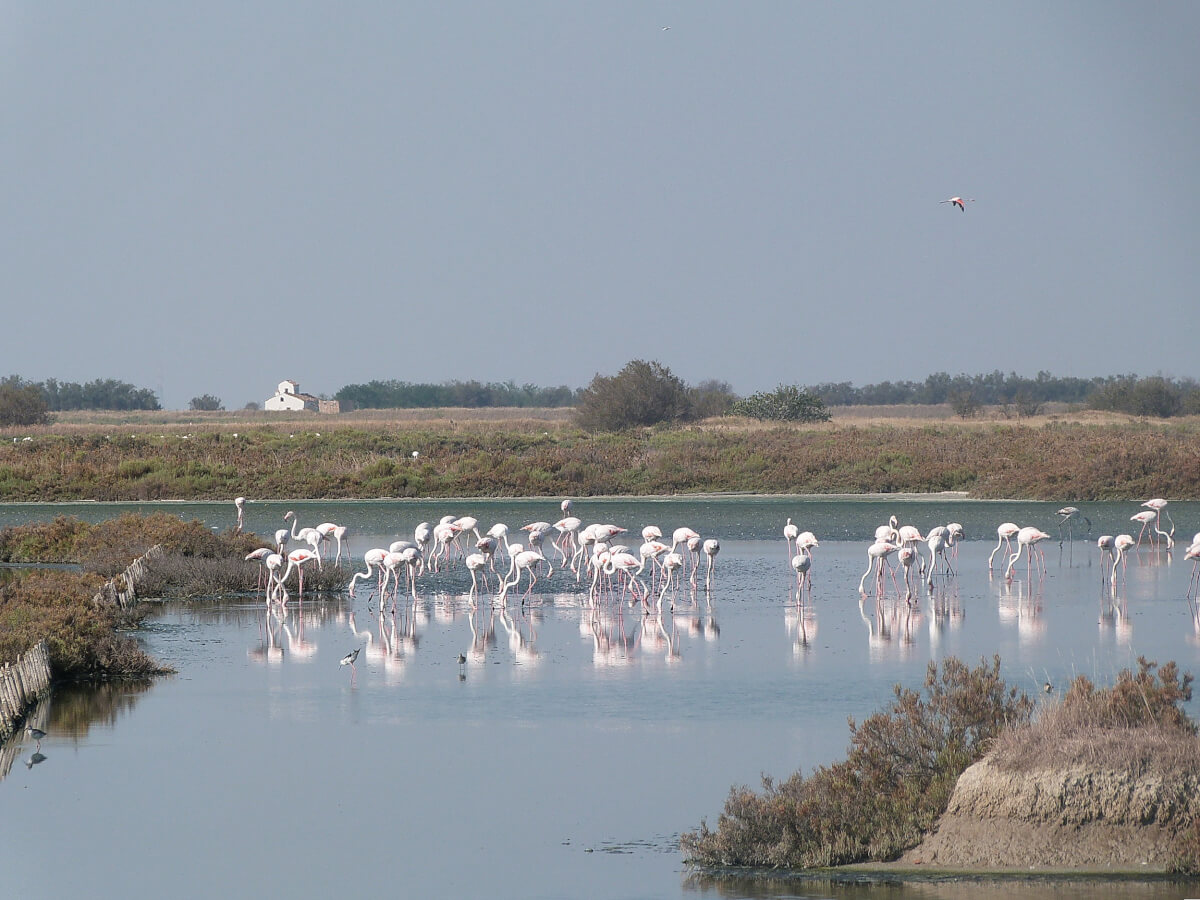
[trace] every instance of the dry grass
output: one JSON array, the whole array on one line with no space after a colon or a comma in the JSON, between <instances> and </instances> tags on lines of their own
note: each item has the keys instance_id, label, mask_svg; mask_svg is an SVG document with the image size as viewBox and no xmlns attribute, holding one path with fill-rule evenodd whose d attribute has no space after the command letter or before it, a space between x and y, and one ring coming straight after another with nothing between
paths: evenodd
<instances>
[{"instance_id":1,"label":"dry grass","mask_svg":"<svg viewBox=\"0 0 1200 900\"><path fill-rule=\"evenodd\" d=\"M1196 727L1179 706L1191 698L1191 674L1180 675L1173 661L1159 667L1141 657L1137 674L1123 669L1113 687L1097 690L1085 676L1076 677L1061 701L1046 705L1032 722L1021 728L1009 729L999 736L993 749L993 763L1008 770L1059 769L1078 766L1094 770L1123 771L1134 773L1200 770L1200 743Z\"/></svg>"}]
</instances>

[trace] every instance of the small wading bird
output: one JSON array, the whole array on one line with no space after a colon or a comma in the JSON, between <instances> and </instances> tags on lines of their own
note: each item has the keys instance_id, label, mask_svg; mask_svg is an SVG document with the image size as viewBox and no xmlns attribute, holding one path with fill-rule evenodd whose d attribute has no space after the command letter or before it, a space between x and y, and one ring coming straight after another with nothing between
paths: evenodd
<instances>
[{"instance_id":1,"label":"small wading bird","mask_svg":"<svg viewBox=\"0 0 1200 900\"><path fill-rule=\"evenodd\" d=\"M1065 525L1070 536L1070 540L1074 541L1073 529L1074 519L1078 518L1087 524L1087 533L1090 534L1092 526L1089 518L1083 515L1078 507L1071 506L1067 506L1057 510L1056 515L1060 516L1059 530L1060 528L1060 548L1063 543L1063 528Z\"/></svg>"},{"instance_id":2,"label":"small wading bird","mask_svg":"<svg viewBox=\"0 0 1200 900\"><path fill-rule=\"evenodd\" d=\"M938 202L941 203L949 203L958 207L961 211L965 211L964 201L967 202L974 202L974 198L965 198L956 196Z\"/></svg>"},{"instance_id":3,"label":"small wading bird","mask_svg":"<svg viewBox=\"0 0 1200 900\"><path fill-rule=\"evenodd\" d=\"M356 678L356 668L355 664L361 648L355 648L355 649L343 656L338 664L341 666L350 666L352 671L352 679Z\"/></svg>"},{"instance_id":4,"label":"small wading bird","mask_svg":"<svg viewBox=\"0 0 1200 900\"><path fill-rule=\"evenodd\" d=\"M37 745L36 750L40 751L41 740L46 736L46 732L33 726L27 726L25 730L27 736L31 739L35 740Z\"/></svg>"}]
</instances>

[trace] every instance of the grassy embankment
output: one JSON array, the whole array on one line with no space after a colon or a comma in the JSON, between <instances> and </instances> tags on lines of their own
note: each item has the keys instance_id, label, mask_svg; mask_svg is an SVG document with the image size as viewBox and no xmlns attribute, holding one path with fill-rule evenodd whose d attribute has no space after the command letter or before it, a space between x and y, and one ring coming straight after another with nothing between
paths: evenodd
<instances>
[{"instance_id":1,"label":"grassy embankment","mask_svg":"<svg viewBox=\"0 0 1200 900\"><path fill-rule=\"evenodd\" d=\"M522 410L517 418L471 411L444 411L440 416L362 415L273 420L262 414L189 414L187 421L148 422L126 413L123 419L63 422L38 430L0 433L0 501L102 500L326 498L645 495L710 492L835 493L964 491L974 497L1061 500L1200 498L1200 420L1194 418L1161 423L1092 416L1075 421L1053 416L1027 422L851 419L816 425L769 425L736 419L716 419L688 427L587 435L569 424L561 410L539 419Z\"/></svg>"},{"instance_id":2,"label":"grassy embankment","mask_svg":"<svg viewBox=\"0 0 1200 900\"><path fill-rule=\"evenodd\" d=\"M184 522L174 515L158 513L147 516L129 515L94 525L64 516L49 522L0 529L0 563L76 563L80 570L38 569L11 572L0 583L0 663L11 662L43 638L48 640L52 677L55 681L139 678L165 671L122 632L136 627L140 617L136 609L131 612L92 602L102 584L156 544L164 546L164 555L152 564L138 592L144 596L194 596L256 589L257 568L243 560L246 553L264 544L254 534L214 533L200 521ZM345 586L346 571L328 566L308 580L316 591Z\"/></svg>"},{"instance_id":3,"label":"grassy embankment","mask_svg":"<svg viewBox=\"0 0 1200 900\"><path fill-rule=\"evenodd\" d=\"M1160 667L1139 658L1139 672L1123 670L1112 687L1098 690L1085 677L1076 678L1060 702L1047 704L1035 718L1031 698L1007 688L999 676L999 657L972 670L953 657L945 659L940 675L931 661L925 685L927 697L896 685L892 707L852 727L848 759L805 776L798 772L779 784L765 777L762 793L741 786L732 789L714 830L705 823L682 837L682 849L692 863L703 866L804 869L893 860L919 843L945 810L960 773L991 750L994 765L1017 770L1082 766L1175 779L1200 767L1200 747L1195 726L1180 706L1191 698L1191 675L1180 677L1174 662ZM1170 851L1173 872L1200 872L1200 801L1191 806L1191 827L1178 834Z\"/></svg>"}]
</instances>

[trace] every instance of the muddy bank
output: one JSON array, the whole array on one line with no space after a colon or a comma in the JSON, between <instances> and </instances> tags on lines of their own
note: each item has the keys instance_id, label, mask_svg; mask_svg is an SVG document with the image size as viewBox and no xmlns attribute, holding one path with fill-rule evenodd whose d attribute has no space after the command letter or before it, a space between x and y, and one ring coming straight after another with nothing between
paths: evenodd
<instances>
[{"instance_id":1,"label":"muddy bank","mask_svg":"<svg viewBox=\"0 0 1200 900\"><path fill-rule=\"evenodd\" d=\"M1184 842L1194 837L1196 817L1200 812L1200 773L1188 772L1132 774L1128 771L1094 771L1078 767L1020 772L1001 769L987 757L961 774L948 806L935 831L899 861L899 867L985 871L1024 870L1110 872L1166 872L1181 855Z\"/></svg>"}]
</instances>

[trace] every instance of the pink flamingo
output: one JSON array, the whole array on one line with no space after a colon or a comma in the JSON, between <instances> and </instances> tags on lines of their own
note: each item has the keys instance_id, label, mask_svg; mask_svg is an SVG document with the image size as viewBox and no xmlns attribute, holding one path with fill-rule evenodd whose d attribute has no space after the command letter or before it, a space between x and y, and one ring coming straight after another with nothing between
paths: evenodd
<instances>
[{"instance_id":1,"label":"pink flamingo","mask_svg":"<svg viewBox=\"0 0 1200 900\"><path fill-rule=\"evenodd\" d=\"M799 534L799 528L793 522L789 516L783 529L783 534L787 543L787 550L789 557L793 556L794 552L793 548L795 540Z\"/></svg>"},{"instance_id":2,"label":"pink flamingo","mask_svg":"<svg viewBox=\"0 0 1200 900\"><path fill-rule=\"evenodd\" d=\"M949 203L958 207L961 211L965 211L964 202L974 202L974 198L965 198L956 196L945 200L939 201L939 203Z\"/></svg>"},{"instance_id":3,"label":"pink flamingo","mask_svg":"<svg viewBox=\"0 0 1200 900\"><path fill-rule=\"evenodd\" d=\"M864 584L867 577L874 567L877 573L877 592L883 594L883 568L886 563L888 556L900 549L899 545L885 541L877 541L868 548L868 568L860 579L859 592L865 596ZM898 591L898 585L895 581L894 572L892 574L893 581Z\"/></svg>"},{"instance_id":4,"label":"pink flamingo","mask_svg":"<svg viewBox=\"0 0 1200 900\"><path fill-rule=\"evenodd\" d=\"M233 500L236 510L236 514L237 518L235 532L241 533L244 521L244 507L246 500L242 495Z\"/></svg>"},{"instance_id":5,"label":"pink flamingo","mask_svg":"<svg viewBox=\"0 0 1200 900\"><path fill-rule=\"evenodd\" d=\"M259 565L257 589L263 589L263 584L264 566L266 558L273 553L272 548L260 548L245 556L245 561L255 560Z\"/></svg>"},{"instance_id":6,"label":"pink flamingo","mask_svg":"<svg viewBox=\"0 0 1200 900\"><path fill-rule=\"evenodd\" d=\"M486 569L489 557L479 551L468 555L465 560L466 566L471 573L472 583L471 591L469 596L473 598L478 589L477 576L483 578L483 590L487 591L487 578Z\"/></svg>"},{"instance_id":7,"label":"pink flamingo","mask_svg":"<svg viewBox=\"0 0 1200 900\"><path fill-rule=\"evenodd\" d=\"M1122 575L1124 575L1127 565L1127 561L1125 557L1128 551L1136 546L1135 542L1131 535L1127 534L1119 534L1114 539L1114 545L1116 552L1113 562L1111 581L1115 587L1117 576L1117 563L1120 562L1121 566Z\"/></svg>"},{"instance_id":8,"label":"pink flamingo","mask_svg":"<svg viewBox=\"0 0 1200 900\"><path fill-rule=\"evenodd\" d=\"M993 557L1000 549L1002 545L1006 545L1008 554L1012 553L1011 539L1019 533L1021 527L1011 522L1006 522L997 527L997 531L999 538L997 545L989 556L988 566L989 572L993 570Z\"/></svg>"},{"instance_id":9,"label":"pink flamingo","mask_svg":"<svg viewBox=\"0 0 1200 900\"><path fill-rule=\"evenodd\" d=\"M796 553L791 557L791 566L796 574L797 578L797 586L798 598L806 583L811 586L811 556L807 551L802 548L798 548Z\"/></svg>"},{"instance_id":10,"label":"pink flamingo","mask_svg":"<svg viewBox=\"0 0 1200 900\"><path fill-rule=\"evenodd\" d=\"M314 561L320 563L319 555L313 550L301 548L290 552L287 557L288 564L282 577L278 578L278 585L282 586L287 580L293 568L298 570L298 597L303 598L303 580L304 566Z\"/></svg>"},{"instance_id":11,"label":"pink flamingo","mask_svg":"<svg viewBox=\"0 0 1200 900\"><path fill-rule=\"evenodd\" d=\"M1110 563L1115 564L1115 556L1114 558L1115 544L1113 535L1101 535L1097 540L1097 546L1100 552L1102 569L1101 574L1101 580L1105 578Z\"/></svg>"},{"instance_id":12,"label":"pink flamingo","mask_svg":"<svg viewBox=\"0 0 1200 900\"><path fill-rule=\"evenodd\" d=\"M707 558L706 579L706 589L711 585L711 581L715 570L715 561L720 549L720 544L718 540L714 539L706 539L702 545L702 549Z\"/></svg>"},{"instance_id":13,"label":"pink flamingo","mask_svg":"<svg viewBox=\"0 0 1200 900\"><path fill-rule=\"evenodd\" d=\"M384 573L382 567L384 558L389 551L382 548L374 548L367 551L364 555L364 562L367 568L364 572L353 574L349 586L349 595L353 598L355 591L355 585L358 580L369 578L374 574L377 579L377 588L382 596Z\"/></svg>"},{"instance_id":14,"label":"pink flamingo","mask_svg":"<svg viewBox=\"0 0 1200 900\"><path fill-rule=\"evenodd\" d=\"M1200 539L1188 547L1185 553L1185 561L1190 560L1194 562L1188 591L1188 597L1190 598L1200 582Z\"/></svg>"},{"instance_id":15,"label":"pink flamingo","mask_svg":"<svg viewBox=\"0 0 1200 900\"><path fill-rule=\"evenodd\" d=\"M513 556L510 572L515 576L511 582L505 579L498 596L501 600L505 599L509 588L519 586L523 572L528 572L530 576L529 586L522 598L522 604L531 591L537 580L537 569L543 561L550 565L541 552L534 550L523 550L518 552Z\"/></svg>"},{"instance_id":16,"label":"pink flamingo","mask_svg":"<svg viewBox=\"0 0 1200 900\"><path fill-rule=\"evenodd\" d=\"M1017 535L1018 548L1016 552L1011 555L1005 574L1007 579L1011 580L1012 572L1015 563L1019 558L1023 549L1027 554L1027 570L1031 568L1034 555L1038 559L1041 572L1045 575L1045 565L1044 556L1041 551L1036 548L1036 544L1043 540L1047 539L1051 536L1032 525L1020 529Z\"/></svg>"}]
</instances>

